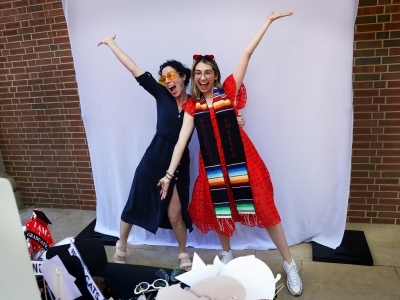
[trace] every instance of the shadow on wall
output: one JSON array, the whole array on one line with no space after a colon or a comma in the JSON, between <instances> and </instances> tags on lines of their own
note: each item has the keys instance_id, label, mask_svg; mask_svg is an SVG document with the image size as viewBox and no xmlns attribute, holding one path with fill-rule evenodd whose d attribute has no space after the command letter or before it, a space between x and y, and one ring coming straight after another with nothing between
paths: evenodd
<instances>
[{"instance_id":1,"label":"shadow on wall","mask_svg":"<svg viewBox=\"0 0 400 300\"><path fill-rule=\"evenodd\" d=\"M14 194L16 201L16 202L18 209L22 208L22 205L20 195L17 189L18 187L16 181L5 172L5 168L3 162L2 156L0 150L0 178L4 178L8 180L11 184Z\"/></svg>"}]
</instances>

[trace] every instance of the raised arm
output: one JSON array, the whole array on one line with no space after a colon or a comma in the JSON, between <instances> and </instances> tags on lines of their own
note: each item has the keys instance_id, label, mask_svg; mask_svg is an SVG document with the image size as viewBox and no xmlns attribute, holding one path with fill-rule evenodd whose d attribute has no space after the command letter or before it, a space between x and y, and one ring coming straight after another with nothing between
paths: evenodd
<instances>
[{"instance_id":1,"label":"raised arm","mask_svg":"<svg viewBox=\"0 0 400 300\"><path fill-rule=\"evenodd\" d=\"M176 143L169 167L167 171L166 176L160 179L159 183L156 185L161 186L160 194L162 201L166 197L171 179L172 179L180 161L185 149L192 134L194 129L194 118L189 113L185 112L182 127L179 136L178 142Z\"/></svg>"},{"instance_id":2,"label":"raised arm","mask_svg":"<svg viewBox=\"0 0 400 300\"><path fill-rule=\"evenodd\" d=\"M268 28L273 21L280 18L292 15L292 12L281 13L277 13L271 12L267 17L267 18L263 25L247 46L244 51L239 60L233 75L235 79L236 83L236 94L239 89L243 81L247 68L250 58L256 48L263 37Z\"/></svg>"},{"instance_id":3,"label":"raised arm","mask_svg":"<svg viewBox=\"0 0 400 300\"><path fill-rule=\"evenodd\" d=\"M131 72L133 76L137 77L143 74L144 73L128 55L123 52L115 42L116 35L114 34L113 36L105 38L98 43L97 46L99 46L103 44L109 46L109 47L122 64Z\"/></svg>"}]
</instances>

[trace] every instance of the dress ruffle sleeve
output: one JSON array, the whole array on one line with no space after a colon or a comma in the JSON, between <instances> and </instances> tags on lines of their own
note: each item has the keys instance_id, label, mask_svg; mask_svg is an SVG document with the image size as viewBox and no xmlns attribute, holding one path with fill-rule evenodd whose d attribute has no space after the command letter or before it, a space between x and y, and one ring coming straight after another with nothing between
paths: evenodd
<instances>
[{"instance_id":1,"label":"dress ruffle sleeve","mask_svg":"<svg viewBox=\"0 0 400 300\"><path fill-rule=\"evenodd\" d=\"M194 116L195 112L195 105L196 107L195 101L191 98L189 98L186 102L182 104L182 109L184 110L192 116Z\"/></svg>"},{"instance_id":2,"label":"dress ruffle sleeve","mask_svg":"<svg viewBox=\"0 0 400 300\"><path fill-rule=\"evenodd\" d=\"M236 84L233 74L230 74L225 80L223 84L223 89L229 98L233 102L235 98ZM242 83L240 87L236 96L236 109L242 109L245 107L247 100L247 92L244 84Z\"/></svg>"}]
</instances>

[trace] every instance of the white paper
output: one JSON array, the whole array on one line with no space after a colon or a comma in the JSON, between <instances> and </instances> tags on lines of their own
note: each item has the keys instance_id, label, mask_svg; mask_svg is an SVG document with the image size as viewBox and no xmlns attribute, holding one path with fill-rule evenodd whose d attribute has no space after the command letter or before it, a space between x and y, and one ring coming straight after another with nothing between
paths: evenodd
<instances>
[{"instance_id":1,"label":"white paper","mask_svg":"<svg viewBox=\"0 0 400 300\"><path fill-rule=\"evenodd\" d=\"M276 283L282 277L279 273L275 279L271 270L264 262L252 255L235 258L226 264L221 263L218 257L214 258L214 265L206 265L195 252L193 258L193 263L191 271L187 272L176 277L180 281L190 286L194 286L207 279L218 276L229 276L239 281L246 289L246 300L263 299L273 299L275 292Z\"/></svg>"},{"instance_id":2,"label":"white paper","mask_svg":"<svg viewBox=\"0 0 400 300\"><path fill-rule=\"evenodd\" d=\"M44 259L41 268L43 275L48 285L51 290L57 297L61 297L62 300L73 300L82 295L79 290L76 286L74 282L76 278L70 275L63 264L58 255L50 259ZM58 268L60 275L55 274L53 270L54 268ZM57 276L61 277L61 281L58 283ZM56 293L61 291L62 295L56 294ZM61 289L59 286L60 283Z\"/></svg>"}]
</instances>

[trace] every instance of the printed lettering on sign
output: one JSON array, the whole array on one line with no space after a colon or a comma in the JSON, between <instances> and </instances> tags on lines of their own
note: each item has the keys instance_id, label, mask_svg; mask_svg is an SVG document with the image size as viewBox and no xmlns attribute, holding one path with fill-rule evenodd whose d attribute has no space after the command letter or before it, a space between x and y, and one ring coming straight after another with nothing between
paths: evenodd
<instances>
[{"instance_id":1,"label":"printed lettering on sign","mask_svg":"<svg viewBox=\"0 0 400 300\"><path fill-rule=\"evenodd\" d=\"M43 263L43 261L32 260L31 262L32 264L34 275L43 275L41 270L41 266Z\"/></svg>"}]
</instances>

